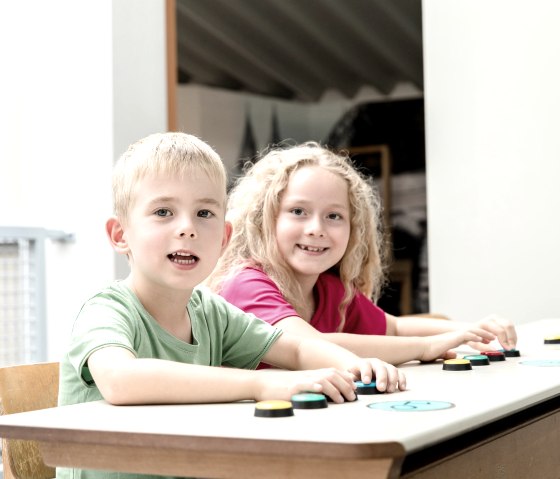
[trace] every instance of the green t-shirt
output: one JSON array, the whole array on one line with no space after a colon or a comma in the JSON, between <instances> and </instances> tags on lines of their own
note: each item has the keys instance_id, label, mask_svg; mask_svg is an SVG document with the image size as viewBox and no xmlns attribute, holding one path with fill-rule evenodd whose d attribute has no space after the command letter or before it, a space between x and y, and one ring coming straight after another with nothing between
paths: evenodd
<instances>
[{"instance_id":1,"label":"green t-shirt","mask_svg":"<svg viewBox=\"0 0 560 479\"><path fill-rule=\"evenodd\" d=\"M192 326L192 344L182 341L163 329L145 309L135 295L123 282L117 281L87 301L83 306L74 324L69 347L60 364L59 406L103 399L87 368L87 358L95 351L107 346L114 346L126 348L139 358L155 358L200 365L255 369L263 356L280 335L281 331L228 303L219 296L202 287L195 289L187 306ZM91 479L125 479L154 477L161 479L161 476L153 476L58 468L56 478Z\"/></svg>"}]
</instances>

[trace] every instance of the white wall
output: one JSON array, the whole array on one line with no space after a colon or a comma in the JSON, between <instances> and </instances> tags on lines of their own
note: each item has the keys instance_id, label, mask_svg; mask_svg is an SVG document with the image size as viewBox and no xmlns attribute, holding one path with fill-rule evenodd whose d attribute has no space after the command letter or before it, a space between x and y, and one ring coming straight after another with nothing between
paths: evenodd
<instances>
[{"instance_id":1,"label":"white wall","mask_svg":"<svg viewBox=\"0 0 560 479\"><path fill-rule=\"evenodd\" d=\"M130 144L150 134L167 130L167 88L165 0L112 0L113 26L112 32L113 60L113 146L116 160L127 148ZM115 277L125 278L129 271L128 263L124 256L115 254Z\"/></svg>"},{"instance_id":2,"label":"white wall","mask_svg":"<svg viewBox=\"0 0 560 479\"><path fill-rule=\"evenodd\" d=\"M166 130L166 96L161 58L165 58L164 42L163 0L130 0L87 2L68 0L1 2L0 55L2 62L0 92L0 226L34 226L66 231L77 235L75 244L47 243L47 283L48 359L58 359L79 308L90 293L115 277L114 255L104 234L104 222L111 213L110 176L113 161L129 143L150 132ZM113 56L119 61L113 69Z\"/></svg>"},{"instance_id":3,"label":"white wall","mask_svg":"<svg viewBox=\"0 0 560 479\"><path fill-rule=\"evenodd\" d=\"M460 0L425 0L423 4L424 18L424 55L427 149L430 298L432 310L442 311L462 320L475 320L490 312L497 312L519 323L544 317L560 317L560 299L558 273L560 262L560 221L557 213L560 208L560 61L560 32L558 26L560 3L553 0Z\"/></svg>"},{"instance_id":4,"label":"white wall","mask_svg":"<svg viewBox=\"0 0 560 479\"><path fill-rule=\"evenodd\" d=\"M469 1L426 0L424 7L428 182L430 238L430 280L432 309L444 311L459 319L473 320L495 310L519 322L560 313L556 266L560 264L560 226L555 214L560 204L560 135L556 134L560 123L560 64L560 37L554 21L560 17L560 3L551 0ZM49 359L57 359L80 305L89 293L121 273L103 232L103 224L111 209L109 177L113 162L131 142L151 132L166 130L163 0L105 0L83 3L63 0L0 3L0 52L3 74L0 79L0 226L38 226L76 233L74 245L47 244L48 282ZM282 135L299 141L322 138L352 103L381 98L374 92L364 92L352 101L328 96L319 104L303 105L196 87L181 88L178 95L180 128L202 137L215 147L228 163L235 162L239 150L247 103L259 148L269 142L271 109L277 107ZM405 88L388 97L416 96Z\"/></svg>"}]
</instances>

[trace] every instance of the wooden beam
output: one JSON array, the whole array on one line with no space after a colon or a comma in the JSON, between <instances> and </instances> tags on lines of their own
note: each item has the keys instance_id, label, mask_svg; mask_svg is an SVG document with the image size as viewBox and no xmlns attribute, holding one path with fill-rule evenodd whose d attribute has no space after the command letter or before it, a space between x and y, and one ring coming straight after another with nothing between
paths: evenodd
<instances>
[{"instance_id":1,"label":"wooden beam","mask_svg":"<svg viewBox=\"0 0 560 479\"><path fill-rule=\"evenodd\" d=\"M166 0L165 9L166 7L166 50L167 72L167 115L168 131L177 131L177 97L176 93L177 89L177 37L176 14L176 0Z\"/></svg>"}]
</instances>

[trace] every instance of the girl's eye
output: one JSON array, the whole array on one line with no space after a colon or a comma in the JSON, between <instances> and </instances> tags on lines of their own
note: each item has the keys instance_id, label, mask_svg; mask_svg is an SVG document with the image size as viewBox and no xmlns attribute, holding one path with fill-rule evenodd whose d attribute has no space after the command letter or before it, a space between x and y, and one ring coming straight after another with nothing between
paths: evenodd
<instances>
[{"instance_id":1,"label":"girl's eye","mask_svg":"<svg viewBox=\"0 0 560 479\"><path fill-rule=\"evenodd\" d=\"M304 212L302 208L294 208L290 210L290 212L298 216L303 215Z\"/></svg>"},{"instance_id":2,"label":"girl's eye","mask_svg":"<svg viewBox=\"0 0 560 479\"><path fill-rule=\"evenodd\" d=\"M171 211L165 208L161 208L155 211L155 215L161 217L166 217L171 215Z\"/></svg>"},{"instance_id":3,"label":"girl's eye","mask_svg":"<svg viewBox=\"0 0 560 479\"><path fill-rule=\"evenodd\" d=\"M208 210L200 210L199 212L198 210L197 216L203 218L210 218L215 215L210 211Z\"/></svg>"},{"instance_id":4,"label":"girl's eye","mask_svg":"<svg viewBox=\"0 0 560 479\"><path fill-rule=\"evenodd\" d=\"M342 219L342 216L340 214L336 213L331 213L326 217L329 219L333 220L337 220Z\"/></svg>"}]
</instances>

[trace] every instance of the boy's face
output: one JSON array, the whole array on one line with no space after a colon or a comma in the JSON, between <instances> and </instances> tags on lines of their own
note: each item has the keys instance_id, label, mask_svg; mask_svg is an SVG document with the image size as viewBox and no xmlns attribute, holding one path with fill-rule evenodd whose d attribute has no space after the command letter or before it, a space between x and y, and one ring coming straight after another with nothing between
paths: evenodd
<instances>
[{"instance_id":1,"label":"boy's face","mask_svg":"<svg viewBox=\"0 0 560 479\"><path fill-rule=\"evenodd\" d=\"M225 192L221 186L201 171L185 178L177 177L162 177L148 176L141 180L136 186L127 222L123 227L123 238L127 246L132 275L132 285L137 293L153 294L165 290L190 291L210 274L214 268L229 239L229 226L225 227Z\"/></svg>"}]
</instances>

